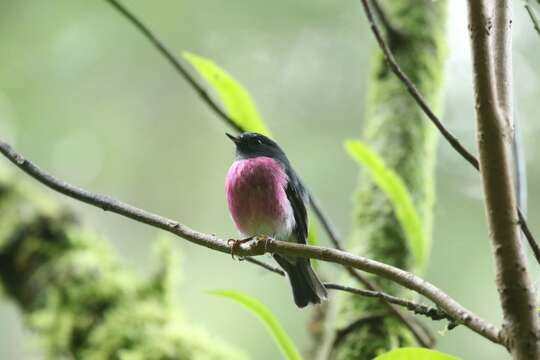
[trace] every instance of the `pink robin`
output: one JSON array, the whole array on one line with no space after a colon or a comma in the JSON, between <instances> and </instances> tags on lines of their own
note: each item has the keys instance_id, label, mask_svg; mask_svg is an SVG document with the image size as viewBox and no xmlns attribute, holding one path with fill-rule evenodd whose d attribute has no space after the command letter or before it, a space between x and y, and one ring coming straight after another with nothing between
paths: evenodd
<instances>
[{"instance_id":1,"label":"pink robin","mask_svg":"<svg viewBox=\"0 0 540 360\"><path fill-rule=\"evenodd\" d=\"M236 145L236 158L227 175L225 185L228 206L236 226L243 236L250 238L256 236L269 236L275 239L305 244L308 232L306 205L308 198L306 191L281 148L271 139L256 133L244 133L237 137L226 134ZM301 309L310 303L316 304L327 298L327 291L311 267L309 259L291 257L274 254L273 257L286 273L291 285L295 303Z\"/></svg>"}]
</instances>

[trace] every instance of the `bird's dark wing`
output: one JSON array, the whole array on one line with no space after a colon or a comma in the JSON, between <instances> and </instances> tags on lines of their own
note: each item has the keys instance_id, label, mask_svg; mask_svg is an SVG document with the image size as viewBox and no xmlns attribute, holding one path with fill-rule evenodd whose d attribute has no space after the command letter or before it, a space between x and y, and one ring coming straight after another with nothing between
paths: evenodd
<instances>
[{"instance_id":1,"label":"bird's dark wing","mask_svg":"<svg viewBox=\"0 0 540 360\"><path fill-rule=\"evenodd\" d=\"M289 180L286 190L286 194L293 210L295 221L295 227L293 230L295 236L298 242L302 244L306 244L308 232L308 221L306 207L307 197L307 193L299 178L291 168L287 173Z\"/></svg>"}]
</instances>

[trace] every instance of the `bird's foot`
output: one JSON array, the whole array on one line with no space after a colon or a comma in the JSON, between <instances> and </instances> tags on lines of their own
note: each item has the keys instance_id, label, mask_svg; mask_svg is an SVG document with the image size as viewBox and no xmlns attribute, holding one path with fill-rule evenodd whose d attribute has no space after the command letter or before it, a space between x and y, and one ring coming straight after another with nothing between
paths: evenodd
<instances>
[{"instance_id":1,"label":"bird's foot","mask_svg":"<svg viewBox=\"0 0 540 360\"><path fill-rule=\"evenodd\" d=\"M267 253L268 251L268 244L270 239L272 239L269 236L265 235L257 235L259 236L255 236L255 240L259 242L264 242L264 252Z\"/></svg>"},{"instance_id":2,"label":"bird's foot","mask_svg":"<svg viewBox=\"0 0 540 360\"><path fill-rule=\"evenodd\" d=\"M241 245L250 241L257 237L252 236L247 238L238 240L239 239L229 239L227 242L228 245L231 246L231 255L234 260L235 258L235 253L237 252ZM242 261L244 257L239 257L239 260Z\"/></svg>"}]
</instances>

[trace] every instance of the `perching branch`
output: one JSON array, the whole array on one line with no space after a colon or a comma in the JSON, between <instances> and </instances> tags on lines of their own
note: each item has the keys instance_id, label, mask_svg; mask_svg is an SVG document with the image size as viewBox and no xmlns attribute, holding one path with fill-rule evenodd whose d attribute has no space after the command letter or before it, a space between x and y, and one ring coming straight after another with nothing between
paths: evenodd
<instances>
[{"instance_id":1,"label":"perching branch","mask_svg":"<svg viewBox=\"0 0 540 360\"><path fill-rule=\"evenodd\" d=\"M519 236L516 200L512 180L512 170L510 153L511 131L507 119L510 103L498 99L502 92L498 87L513 85L509 82L497 83L495 76L497 68L494 63L501 62L502 71L506 71L508 56L493 54L490 42L491 24L488 12L488 0L469 0L469 27L472 48L478 143L480 159L480 166L485 197L486 211L496 268L496 280L504 317L504 340L514 359L540 359L540 332L537 316L537 307L527 267L527 262ZM508 25L495 22L495 33L506 31ZM507 51L506 45L493 48L494 52ZM503 25L504 29L496 28ZM509 90L503 92L510 94Z\"/></svg>"},{"instance_id":2,"label":"perching branch","mask_svg":"<svg viewBox=\"0 0 540 360\"><path fill-rule=\"evenodd\" d=\"M458 153L479 172L479 163L476 157L462 145L460 141L444 126L440 120L432 110L422 95L418 90L415 85L401 69L397 63L391 51L385 41L377 25L374 20L373 15L368 0L361 0L363 7L371 29L379 46L383 52L385 58L391 70L400 80L404 85L409 93L429 119L436 127L444 138L452 147ZM540 265L540 247L529 229L524 215L518 207L519 224L534 254L536 260Z\"/></svg>"},{"instance_id":3,"label":"perching branch","mask_svg":"<svg viewBox=\"0 0 540 360\"><path fill-rule=\"evenodd\" d=\"M421 294L432 301L443 311L460 323L482 336L497 344L503 344L499 329L470 311L437 287L413 274L382 263L335 249L279 241L268 238L258 238L241 245L234 252L239 256L256 256L268 253L275 253L287 256L311 258L338 264L371 273L382 277ZM105 195L95 194L60 180L42 170L18 153L9 145L0 140L0 152L8 159L27 174L48 187L67 196L96 207L166 231L198 245L224 253L230 254L232 250L232 244L214 235L205 234L192 229L178 222L127 204Z\"/></svg>"}]
</instances>

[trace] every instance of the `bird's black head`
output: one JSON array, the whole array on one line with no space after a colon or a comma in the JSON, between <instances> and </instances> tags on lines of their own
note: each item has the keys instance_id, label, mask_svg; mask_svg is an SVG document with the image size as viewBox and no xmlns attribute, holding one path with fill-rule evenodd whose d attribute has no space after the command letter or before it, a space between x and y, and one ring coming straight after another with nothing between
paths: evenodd
<instances>
[{"instance_id":1,"label":"bird's black head","mask_svg":"<svg viewBox=\"0 0 540 360\"><path fill-rule=\"evenodd\" d=\"M278 144L266 136L256 133L243 133L237 136L226 133L226 134L235 144L237 157L242 159L263 156L272 158L288 163L288 161L285 154Z\"/></svg>"}]
</instances>

